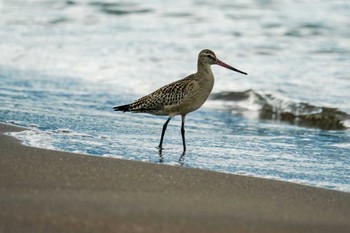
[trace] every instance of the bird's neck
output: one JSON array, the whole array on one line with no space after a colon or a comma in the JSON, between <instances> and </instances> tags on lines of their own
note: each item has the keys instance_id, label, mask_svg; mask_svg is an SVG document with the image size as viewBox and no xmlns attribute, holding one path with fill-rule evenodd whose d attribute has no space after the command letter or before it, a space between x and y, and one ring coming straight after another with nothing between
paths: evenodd
<instances>
[{"instance_id":1,"label":"bird's neck","mask_svg":"<svg viewBox=\"0 0 350 233\"><path fill-rule=\"evenodd\" d=\"M211 69L210 65L206 63L205 64L201 63L198 63L198 68L197 73L195 76L199 84L200 85L201 85L204 92L202 93L207 93L204 95L206 95L205 99L209 96L210 92L211 92L214 85L214 76Z\"/></svg>"},{"instance_id":2,"label":"bird's neck","mask_svg":"<svg viewBox=\"0 0 350 233\"><path fill-rule=\"evenodd\" d=\"M205 63L198 62L197 67L197 73L202 75L209 76L213 76L213 74L211 68L209 64Z\"/></svg>"},{"instance_id":3,"label":"bird's neck","mask_svg":"<svg viewBox=\"0 0 350 233\"><path fill-rule=\"evenodd\" d=\"M204 101L207 99L211 92L213 88L214 84L214 76L211 69L210 65L206 63L205 64L201 63L198 63L198 68L196 76L195 74L194 76L198 83L198 84L201 88L201 95Z\"/></svg>"}]
</instances>

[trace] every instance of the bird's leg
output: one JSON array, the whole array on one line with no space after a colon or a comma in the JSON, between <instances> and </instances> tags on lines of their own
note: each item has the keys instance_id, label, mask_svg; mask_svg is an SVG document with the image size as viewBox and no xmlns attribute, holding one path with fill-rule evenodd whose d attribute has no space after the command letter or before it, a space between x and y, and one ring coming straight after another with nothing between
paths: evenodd
<instances>
[{"instance_id":1,"label":"bird's leg","mask_svg":"<svg viewBox=\"0 0 350 233\"><path fill-rule=\"evenodd\" d=\"M184 154L186 150L185 135L185 131L184 127L185 123L185 116L187 115L182 115L182 121L181 128L181 132L183 144L183 154Z\"/></svg>"},{"instance_id":2,"label":"bird's leg","mask_svg":"<svg viewBox=\"0 0 350 233\"><path fill-rule=\"evenodd\" d=\"M165 135L165 131L166 131L168 123L169 123L172 118L173 117L169 117L165 123L164 123L161 136L160 142L158 148L160 151L163 149L162 147L164 135Z\"/></svg>"}]
</instances>

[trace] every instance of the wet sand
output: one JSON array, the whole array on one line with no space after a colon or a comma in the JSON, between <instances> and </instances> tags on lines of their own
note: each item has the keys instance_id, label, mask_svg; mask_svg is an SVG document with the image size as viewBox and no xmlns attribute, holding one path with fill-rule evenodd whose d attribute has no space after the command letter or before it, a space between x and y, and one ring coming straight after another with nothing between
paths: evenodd
<instances>
[{"instance_id":1,"label":"wet sand","mask_svg":"<svg viewBox=\"0 0 350 233\"><path fill-rule=\"evenodd\" d=\"M2 133L22 129L0 123L0 232L135 232L202 232L270 232L299 232L318 232L350 232L350 193L334 191L278 181L219 173L215 172L164 165L89 156L28 147L21 145L19 141Z\"/></svg>"}]
</instances>

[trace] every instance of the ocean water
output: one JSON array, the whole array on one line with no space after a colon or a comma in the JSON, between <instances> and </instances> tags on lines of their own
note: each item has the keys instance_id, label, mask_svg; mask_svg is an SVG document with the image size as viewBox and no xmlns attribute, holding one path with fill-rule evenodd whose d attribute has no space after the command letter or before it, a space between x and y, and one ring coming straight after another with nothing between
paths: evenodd
<instances>
[{"instance_id":1,"label":"ocean water","mask_svg":"<svg viewBox=\"0 0 350 233\"><path fill-rule=\"evenodd\" d=\"M345 0L327 1L318 0L280 1L267 0L233 1L224 0L170 1L21 0L2 0L0 7L0 122L28 127L26 131L11 134L30 146L80 153L211 170L236 174L281 180L319 187L350 192L350 2ZM182 147L179 117L172 119L165 136L162 157L156 147L159 142L161 130L166 118L149 115L114 112L112 106L126 104L166 84L195 72L197 55L202 48L212 49L220 59L249 74L245 76L217 66L212 67L216 79L213 94L201 109L188 115L186 125L186 137L188 150L181 161Z\"/></svg>"}]
</instances>

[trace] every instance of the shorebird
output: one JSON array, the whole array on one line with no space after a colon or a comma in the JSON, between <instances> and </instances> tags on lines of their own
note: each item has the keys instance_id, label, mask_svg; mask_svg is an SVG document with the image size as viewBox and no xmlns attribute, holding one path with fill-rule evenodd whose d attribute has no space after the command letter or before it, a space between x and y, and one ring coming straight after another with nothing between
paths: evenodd
<instances>
[{"instance_id":1,"label":"shorebird","mask_svg":"<svg viewBox=\"0 0 350 233\"><path fill-rule=\"evenodd\" d=\"M163 138L169 122L174 116L181 115L182 119L181 127L181 131L183 146L183 154L186 150L185 133L184 124L185 126L185 118L187 114L200 108L204 104L212 90L214 85L214 76L210 66L215 64L240 73L246 75L247 73L239 70L219 60L216 56L214 52L208 49L204 49L198 54L197 72L177 81L171 83L162 87L155 91L141 98L130 104L118 106L112 108L116 111L143 113L147 113L155 115L164 115L169 117L164 124L162 130L160 141L158 148L161 154L163 147Z\"/></svg>"}]
</instances>

